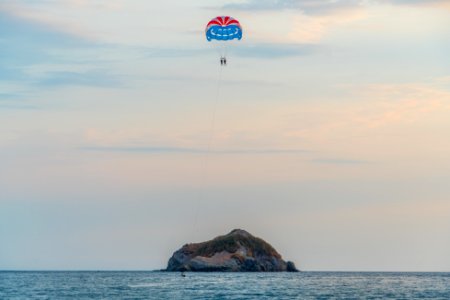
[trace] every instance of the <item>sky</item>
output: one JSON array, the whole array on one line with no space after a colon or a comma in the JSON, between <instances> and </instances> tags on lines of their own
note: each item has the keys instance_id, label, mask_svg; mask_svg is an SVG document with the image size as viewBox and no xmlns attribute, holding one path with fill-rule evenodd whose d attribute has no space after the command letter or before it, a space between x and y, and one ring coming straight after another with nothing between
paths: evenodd
<instances>
[{"instance_id":1,"label":"sky","mask_svg":"<svg viewBox=\"0 0 450 300\"><path fill-rule=\"evenodd\" d=\"M294 261L300 270L361 271L450 271L450 23L450 1L414 0L249 0L233 1L211 0L132 1L118 0L0 0L0 270L149 270L165 268L172 253L186 243L205 241L239 227L270 242L285 259ZM243 40L226 43L228 67L219 67L220 45L207 42L203 33L207 22L217 15L231 15L240 21L244 31Z\"/></svg>"}]
</instances>

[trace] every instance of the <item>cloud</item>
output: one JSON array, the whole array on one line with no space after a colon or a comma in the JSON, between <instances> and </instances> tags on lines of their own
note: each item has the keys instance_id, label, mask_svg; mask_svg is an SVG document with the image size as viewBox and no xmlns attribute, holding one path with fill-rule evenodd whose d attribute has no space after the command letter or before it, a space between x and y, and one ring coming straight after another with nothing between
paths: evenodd
<instances>
[{"instance_id":1,"label":"cloud","mask_svg":"<svg viewBox=\"0 0 450 300\"><path fill-rule=\"evenodd\" d=\"M5 13L0 10L0 34L2 38L0 40L0 55L3 57L0 63L4 66L7 65L11 66L26 65L37 62L50 60L51 56L49 49L55 48L62 49L71 49L75 47L86 47L94 45L87 40L79 37L68 34L52 27L45 26L41 23L29 20Z\"/></svg>"},{"instance_id":2,"label":"cloud","mask_svg":"<svg viewBox=\"0 0 450 300\"><path fill-rule=\"evenodd\" d=\"M249 11L265 11L288 10L299 10L307 14L316 15L329 14L338 11L361 8L369 2L362 0L324 0L320 1L314 0L247 0L225 5L221 8L227 9ZM449 3L448 0L374 0L373 3L400 5L423 5L432 6L441 5L449 7Z\"/></svg>"},{"instance_id":3,"label":"cloud","mask_svg":"<svg viewBox=\"0 0 450 300\"><path fill-rule=\"evenodd\" d=\"M16 93L10 92L12 93L0 93L0 109L18 109L23 110L37 109L40 108L36 106L29 103L29 101L25 100L23 95L20 93Z\"/></svg>"},{"instance_id":4,"label":"cloud","mask_svg":"<svg viewBox=\"0 0 450 300\"><path fill-rule=\"evenodd\" d=\"M1 109L20 110L36 110L41 108L35 105L32 105L19 102L14 102L8 101L10 102L0 102L0 107Z\"/></svg>"},{"instance_id":5,"label":"cloud","mask_svg":"<svg viewBox=\"0 0 450 300\"><path fill-rule=\"evenodd\" d=\"M367 17L367 11L356 1L276 1L247 1L233 4L230 4L230 9L244 10L243 14L249 14L242 20L245 32L253 39L273 42L285 44L317 44L327 33L336 28L365 18ZM248 13L253 10L256 12Z\"/></svg>"},{"instance_id":6,"label":"cloud","mask_svg":"<svg viewBox=\"0 0 450 300\"><path fill-rule=\"evenodd\" d=\"M234 55L232 56L237 56L249 58L271 59L278 58L301 56L310 55L322 51L322 47L318 45L297 43L274 43L263 42L259 43L236 43L226 50ZM208 48L196 48L188 47L184 48L180 47L176 48L174 47L170 48L154 47L145 48L139 47L140 48L135 48L140 54L148 58L177 58L203 56L212 52L212 50Z\"/></svg>"},{"instance_id":7,"label":"cloud","mask_svg":"<svg viewBox=\"0 0 450 300\"><path fill-rule=\"evenodd\" d=\"M7 99L5 100L11 99L18 98L18 95L13 93L0 93L0 101L3 100L4 100Z\"/></svg>"},{"instance_id":8,"label":"cloud","mask_svg":"<svg viewBox=\"0 0 450 300\"><path fill-rule=\"evenodd\" d=\"M301 14L294 17L292 26L289 31L287 38L290 40L305 43L319 43L322 38L330 31L340 26L343 26L366 18L366 12L362 10L350 9L348 10L344 10L325 15L313 16Z\"/></svg>"},{"instance_id":9,"label":"cloud","mask_svg":"<svg viewBox=\"0 0 450 300\"><path fill-rule=\"evenodd\" d=\"M25 94L31 94L38 86L50 87L66 85L103 86L120 86L120 81L118 77L111 75L110 71L102 67L102 59L98 59L98 54L110 46L101 45L79 36L61 30L57 27L49 26L40 22L12 14L0 6L0 58L0 79L17 86L12 90L7 89L3 92L8 95L9 102L2 104L1 108L35 108L34 105L15 104L11 99L20 98ZM92 50L96 51L95 56Z\"/></svg>"},{"instance_id":10,"label":"cloud","mask_svg":"<svg viewBox=\"0 0 450 300\"><path fill-rule=\"evenodd\" d=\"M450 110L450 91L424 83L409 83L407 84L378 84L341 86L342 93L339 103L318 103L310 106L304 105L296 109L291 107L285 114L285 118L288 125L283 132L286 138L298 139L306 142L310 147L319 151L331 151L330 144L334 145L335 149L346 149L347 153L337 152L326 154L332 159L319 157L316 163L336 163L341 160L340 157L354 157L364 148L366 154L361 160L377 161L386 159L378 157L379 153L375 153L372 148L365 148L373 142L377 148L377 138L369 142L368 137L380 136L394 144L402 142L407 143L426 138L418 135L410 139L405 137L416 130L420 132L435 122L437 127L444 131L445 125L441 125ZM386 155L393 155L398 151L390 148ZM392 138L399 134L405 138ZM412 150L408 153L415 153L420 150ZM337 162L333 157L340 158ZM426 137L432 139L433 135ZM337 89L336 95L340 94Z\"/></svg>"},{"instance_id":11,"label":"cloud","mask_svg":"<svg viewBox=\"0 0 450 300\"><path fill-rule=\"evenodd\" d=\"M386 3L402 5L404 4L409 5L428 5L443 4L447 3L448 5L448 0L379 0L376 2L382 3Z\"/></svg>"},{"instance_id":12,"label":"cloud","mask_svg":"<svg viewBox=\"0 0 450 300\"><path fill-rule=\"evenodd\" d=\"M37 84L45 86L52 86L75 85L91 86L106 87L116 87L121 86L121 82L118 78L113 76L109 74L103 70L93 70L85 72L52 72L46 73L44 78L40 79Z\"/></svg>"},{"instance_id":13,"label":"cloud","mask_svg":"<svg viewBox=\"0 0 450 300\"><path fill-rule=\"evenodd\" d=\"M65 35L69 35L80 39L93 40L94 37L91 32L81 27L82 22L70 22L60 13L52 13L51 8L57 8L69 11L74 7L66 4L74 1L54 1L39 2L31 1L18 1L14 2L0 3L0 13L4 14L16 19L22 20L22 22L26 22L34 24L40 29L46 28L46 31L58 32ZM47 6L48 9L42 10L42 5Z\"/></svg>"},{"instance_id":14,"label":"cloud","mask_svg":"<svg viewBox=\"0 0 450 300\"><path fill-rule=\"evenodd\" d=\"M332 159L328 158L329 159L315 159L311 161L314 163L324 164L343 165L355 165L368 164L371 162L363 160L342 159L335 159L337 158Z\"/></svg>"},{"instance_id":15,"label":"cloud","mask_svg":"<svg viewBox=\"0 0 450 300\"><path fill-rule=\"evenodd\" d=\"M257 43L259 44L254 44L239 46L234 47L233 51L236 55L244 57L259 58L279 58L301 56L309 55L314 54L321 51L321 47L317 45L305 44L285 44L263 43Z\"/></svg>"},{"instance_id":16,"label":"cloud","mask_svg":"<svg viewBox=\"0 0 450 300\"><path fill-rule=\"evenodd\" d=\"M370 12L375 10L382 5L397 5L399 9L403 9L407 6L414 6L418 9L424 7L441 9L439 8L445 7L450 8L450 2L442 0L427 1L421 0L412 1L400 0L325 0L321 1L313 0L246 0L224 5L222 8L239 11L246 15L247 24L246 30L251 33L253 37L262 40L281 43L308 43L317 44L329 33L345 26L364 19L373 18L373 16ZM358 23L358 27L367 25L363 23Z\"/></svg>"},{"instance_id":17,"label":"cloud","mask_svg":"<svg viewBox=\"0 0 450 300\"><path fill-rule=\"evenodd\" d=\"M372 105L369 107L365 107L355 114L354 120L361 125L371 128L379 127L394 123L413 123L434 112L440 110L448 110L450 107L447 102L450 100L450 92L436 88L430 85L418 84L409 83L411 84L376 84L366 85L363 89L356 91L356 95L366 99L372 99Z\"/></svg>"},{"instance_id":18,"label":"cloud","mask_svg":"<svg viewBox=\"0 0 450 300\"><path fill-rule=\"evenodd\" d=\"M184 57L201 56L210 51L211 50L203 48L181 47L173 47L169 48L159 47L141 47L137 48L144 56L154 58L173 58Z\"/></svg>"},{"instance_id":19,"label":"cloud","mask_svg":"<svg viewBox=\"0 0 450 300\"><path fill-rule=\"evenodd\" d=\"M343 0L339 1L333 0L326 0L322 1L312 0L248 0L242 2L224 5L223 9L244 10L300 10L308 14L320 14L329 13L333 11L359 7L362 1L358 0Z\"/></svg>"},{"instance_id":20,"label":"cloud","mask_svg":"<svg viewBox=\"0 0 450 300\"><path fill-rule=\"evenodd\" d=\"M85 151L106 152L140 153L151 154L297 154L308 153L311 151L300 149L236 149L214 150L210 150L202 148L194 148L172 147L161 146L141 147L106 147L100 147L97 146L93 147L84 147L78 148Z\"/></svg>"},{"instance_id":21,"label":"cloud","mask_svg":"<svg viewBox=\"0 0 450 300\"><path fill-rule=\"evenodd\" d=\"M49 60L51 56L48 50L53 47L64 48L71 48L77 46L87 46L85 41L77 38L54 30L42 25L42 24L15 17L0 11L0 42L0 55L2 59L0 62L0 67L16 67Z\"/></svg>"}]
</instances>

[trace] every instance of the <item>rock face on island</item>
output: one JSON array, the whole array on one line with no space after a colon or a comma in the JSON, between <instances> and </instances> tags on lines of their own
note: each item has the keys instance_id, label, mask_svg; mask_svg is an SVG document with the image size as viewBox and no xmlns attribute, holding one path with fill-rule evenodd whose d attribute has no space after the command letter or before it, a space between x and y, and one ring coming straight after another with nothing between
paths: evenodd
<instances>
[{"instance_id":1,"label":"rock face on island","mask_svg":"<svg viewBox=\"0 0 450 300\"><path fill-rule=\"evenodd\" d=\"M285 262L277 251L269 244L263 240L252 235L244 230L236 229L225 235L216 237L212 240L200 243L187 244L173 254L168 263L166 271L186 271L209 272L280 272L284 271L293 272L298 272L293 262Z\"/></svg>"}]
</instances>

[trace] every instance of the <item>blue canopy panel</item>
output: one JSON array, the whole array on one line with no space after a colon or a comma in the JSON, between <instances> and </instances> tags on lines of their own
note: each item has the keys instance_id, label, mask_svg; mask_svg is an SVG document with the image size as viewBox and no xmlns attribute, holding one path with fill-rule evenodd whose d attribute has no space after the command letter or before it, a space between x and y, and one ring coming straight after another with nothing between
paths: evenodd
<instances>
[{"instance_id":1,"label":"blue canopy panel","mask_svg":"<svg viewBox=\"0 0 450 300\"><path fill-rule=\"evenodd\" d=\"M215 26L210 26L206 32L206 37L208 41L216 40L223 41L231 40L236 39L241 40L242 38L242 31L241 27L236 25L232 25L224 26L217 25Z\"/></svg>"}]
</instances>

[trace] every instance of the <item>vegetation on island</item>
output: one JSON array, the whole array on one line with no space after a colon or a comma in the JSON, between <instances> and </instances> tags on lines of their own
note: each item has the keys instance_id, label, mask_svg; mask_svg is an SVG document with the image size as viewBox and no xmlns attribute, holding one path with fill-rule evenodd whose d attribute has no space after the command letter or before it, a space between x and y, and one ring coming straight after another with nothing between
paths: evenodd
<instances>
[{"instance_id":1,"label":"vegetation on island","mask_svg":"<svg viewBox=\"0 0 450 300\"><path fill-rule=\"evenodd\" d=\"M239 229L235 229L229 234L217 237L210 241L196 244L186 245L193 250L192 253L199 256L210 257L217 253L224 251L231 253L235 253L239 248L243 247L248 249L247 256L254 257L269 256L281 259L281 255L268 243L261 239L248 234L233 234L238 233ZM235 257L239 257L238 253Z\"/></svg>"}]
</instances>

